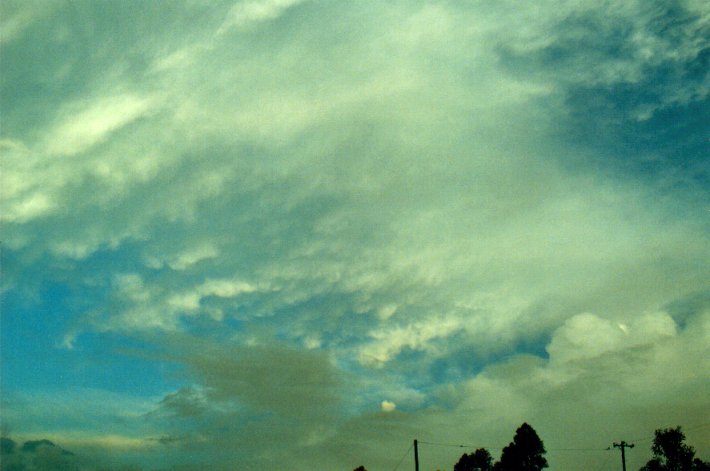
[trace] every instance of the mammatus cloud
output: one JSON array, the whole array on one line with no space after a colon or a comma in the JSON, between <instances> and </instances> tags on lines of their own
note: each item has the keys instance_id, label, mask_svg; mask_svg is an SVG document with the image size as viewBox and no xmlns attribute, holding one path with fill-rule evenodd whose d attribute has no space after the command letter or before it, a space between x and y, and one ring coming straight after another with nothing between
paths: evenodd
<instances>
[{"instance_id":1,"label":"mammatus cloud","mask_svg":"<svg viewBox=\"0 0 710 471\"><path fill-rule=\"evenodd\" d=\"M2 178L4 345L13 366L5 415L22 439L48 438L75 451L152 468L170 468L172 458L196 469L263 469L267 464L287 460L293 469L392 468L393 450L405 452L412 439L500 447L523 420L533 423L548 447L552 469L599 469L607 456L552 453L552 449L605 448L612 439L649 436L659 425L689 425L707 409L708 269L707 169L701 111L708 95L705 40L710 12L704 3L612 2L556 2L441 5L428 3L244 1L237 2L113 5L108 12L89 4L4 5L2 47ZM431 468L451 467L458 457L430 449ZM139 381L116 381L101 369L123 375L119 363L140 375ZM22 362L39 356L52 359L58 374ZM18 341L30 332L45 349L28 353Z\"/></svg>"}]
</instances>

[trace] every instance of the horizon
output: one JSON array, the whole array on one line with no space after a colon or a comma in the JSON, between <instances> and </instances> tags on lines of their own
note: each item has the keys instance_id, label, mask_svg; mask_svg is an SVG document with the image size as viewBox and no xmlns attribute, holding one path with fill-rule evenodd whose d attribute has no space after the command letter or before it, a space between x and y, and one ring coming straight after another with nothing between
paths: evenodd
<instances>
[{"instance_id":1,"label":"horizon","mask_svg":"<svg viewBox=\"0 0 710 471\"><path fill-rule=\"evenodd\" d=\"M452 468L461 455L480 449L484 449L490 452L494 462L499 460L500 454L504 447L451 443L442 443L423 441L414 439L406 451L394 465L383 469L395 471L402 469L410 469L413 464L418 464L421 470L430 470L445 471ZM630 442L622 441L611 444L605 448L583 447L556 449L545 448L543 455L547 458L552 454L561 453L581 456L596 455L600 460L602 464L598 469L614 469L621 458L621 451L619 447L623 444L626 449L626 462L644 464L652 457L651 448L654 436L648 437L639 437ZM91 469L92 459L87 457L78 456L70 450L63 448L58 444L46 439L22 440L16 441L7 436L3 435L3 439L11 439L16 447L22 445L21 449L24 454L35 453L39 446L57 447L59 454L54 456L61 458L68 455L79 462L80 469ZM686 437L685 444L694 449L696 458L704 459L698 454L697 449L687 437L701 437L700 430L710 428L710 422L705 422L694 427L686 428L679 426ZM449 466L433 465L436 459L441 459L445 455L450 458L458 454L456 461L452 461ZM436 458L429 457L428 450L441 449L457 449L447 453L435 453ZM635 454L630 454L638 444L648 449L644 451L637 449ZM633 469L640 467L630 463L626 468ZM364 466L367 471L373 471L377 469ZM341 469L350 469L347 465ZM86 466L85 462L91 463L86 467L81 466Z\"/></svg>"}]
</instances>

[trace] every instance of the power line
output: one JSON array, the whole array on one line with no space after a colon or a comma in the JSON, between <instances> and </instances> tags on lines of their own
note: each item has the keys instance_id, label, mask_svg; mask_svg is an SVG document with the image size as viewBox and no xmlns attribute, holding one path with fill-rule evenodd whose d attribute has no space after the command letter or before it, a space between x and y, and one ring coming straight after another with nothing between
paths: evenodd
<instances>
[{"instance_id":1,"label":"power line","mask_svg":"<svg viewBox=\"0 0 710 471\"><path fill-rule=\"evenodd\" d=\"M683 432L693 431L708 427L710 427L710 422L706 422L706 423L698 425L688 428L682 427Z\"/></svg>"},{"instance_id":2,"label":"power line","mask_svg":"<svg viewBox=\"0 0 710 471\"><path fill-rule=\"evenodd\" d=\"M418 443L436 446L447 447L468 448L470 447L466 445L454 444L450 444L431 442L419 440L418 439Z\"/></svg>"},{"instance_id":3,"label":"power line","mask_svg":"<svg viewBox=\"0 0 710 471\"><path fill-rule=\"evenodd\" d=\"M418 443L423 444L435 446L446 447L470 449L485 448L489 450L501 450L504 448L496 447L490 447L483 445L455 444L436 442L432 442L419 440ZM605 451L608 449L602 448L546 448L546 451L576 452L596 452Z\"/></svg>"},{"instance_id":4,"label":"power line","mask_svg":"<svg viewBox=\"0 0 710 471\"><path fill-rule=\"evenodd\" d=\"M554 448L550 449L546 448L546 451L563 452L597 452L606 451L610 448L601 449L603 448Z\"/></svg>"},{"instance_id":5,"label":"power line","mask_svg":"<svg viewBox=\"0 0 710 471\"><path fill-rule=\"evenodd\" d=\"M694 431L702 429L710 426L710 421L705 423L701 424L690 427L681 427L683 432ZM640 438L632 440L634 442L649 442L655 439L655 434L652 436L647 436Z\"/></svg>"},{"instance_id":6,"label":"power line","mask_svg":"<svg viewBox=\"0 0 710 471\"><path fill-rule=\"evenodd\" d=\"M458 444L445 443L424 441L419 440L418 443L423 444L434 446L455 448L472 449L485 448L491 450L503 450L499 447L490 447L483 445Z\"/></svg>"},{"instance_id":7,"label":"power line","mask_svg":"<svg viewBox=\"0 0 710 471\"><path fill-rule=\"evenodd\" d=\"M402 463L404 460L409 454L413 447L413 444L410 444L409 448L407 450L400 460L399 461L393 470L394 471L396 471Z\"/></svg>"},{"instance_id":8,"label":"power line","mask_svg":"<svg viewBox=\"0 0 710 471\"><path fill-rule=\"evenodd\" d=\"M612 457L613 456L609 454L601 465L596 471L601 471L605 468L606 468L610 461ZM611 448L606 449L609 450L611 450Z\"/></svg>"}]
</instances>

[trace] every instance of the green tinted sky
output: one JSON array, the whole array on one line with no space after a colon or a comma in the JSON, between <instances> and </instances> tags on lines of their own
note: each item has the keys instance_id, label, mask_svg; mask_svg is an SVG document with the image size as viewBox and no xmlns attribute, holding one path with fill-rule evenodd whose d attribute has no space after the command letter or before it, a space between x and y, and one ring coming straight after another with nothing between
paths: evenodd
<instances>
[{"instance_id":1,"label":"green tinted sky","mask_svg":"<svg viewBox=\"0 0 710 471\"><path fill-rule=\"evenodd\" d=\"M152 1L4 1L0 6L0 135L2 216L2 431L18 440L48 438L75 452L85 469L132 464L148 469L262 470L284 462L287 469L393 469L415 438L433 443L487 446L496 458L522 421L532 424L546 443L551 469L593 471L618 462L618 452L603 451L615 440L639 440L628 458L632 470L646 461L654 428L682 424L702 457L710 458L707 412L710 407L710 177L708 121L710 7L702 1L582 1L494 2L249 0L238 2ZM423 444L422 469L451 468L464 449Z\"/></svg>"}]
</instances>

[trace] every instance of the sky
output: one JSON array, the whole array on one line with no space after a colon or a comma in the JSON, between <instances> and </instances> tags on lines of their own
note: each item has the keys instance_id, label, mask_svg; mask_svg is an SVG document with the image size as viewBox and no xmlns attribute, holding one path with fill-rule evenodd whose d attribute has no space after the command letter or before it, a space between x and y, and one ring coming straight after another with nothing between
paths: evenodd
<instances>
[{"instance_id":1,"label":"sky","mask_svg":"<svg viewBox=\"0 0 710 471\"><path fill-rule=\"evenodd\" d=\"M48 439L70 452L82 470L351 470L362 464L371 471L413 468L412 441L418 439L422 470L451 469L462 453L486 446L497 459L523 421L531 424L545 444L551 470L601 471L620 467L620 452L606 447L623 440L637 445L626 453L629 470L648 461L654 429L681 425L701 458L710 460L710 50L710 4L702 0L377 1L305 0L3 1L0 5L0 182L2 243L0 409L3 435L17 441Z\"/></svg>"}]
</instances>

